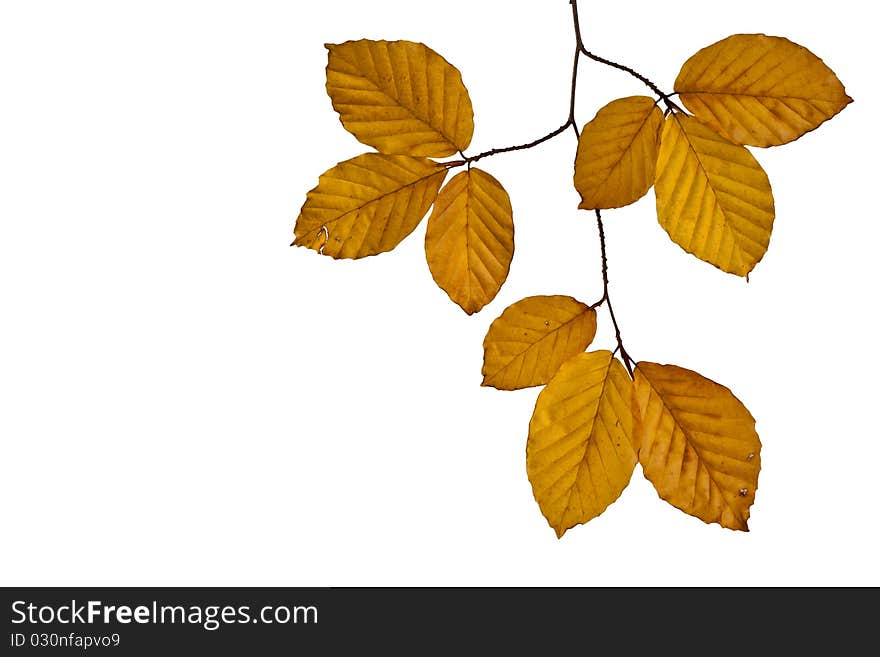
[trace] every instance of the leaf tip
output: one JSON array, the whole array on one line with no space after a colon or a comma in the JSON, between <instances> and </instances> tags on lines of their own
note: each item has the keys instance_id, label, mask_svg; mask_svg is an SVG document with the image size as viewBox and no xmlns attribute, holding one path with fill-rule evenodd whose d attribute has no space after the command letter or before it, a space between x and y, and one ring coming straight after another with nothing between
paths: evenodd
<instances>
[{"instance_id":1,"label":"leaf tip","mask_svg":"<svg viewBox=\"0 0 880 657\"><path fill-rule=\"evenodd\" d=\"M745 264L745 266L736 268L730 267L732 268L727 269L711 263L719 269L727 273L732 274L745 280L746 284L750 282L750 277L759 262Z\"/></svg>"},{"instance_id":2,"label":"leaf tip","mask_svg":"<svg viewBox=\"0 0 880 657\"><path fill-rule=\"evenodd\" d=\"M739 523L733 524L721 524L722 527L729 530L740 532L749 533L750 531L747 520L741 519Z\"/></svg>"}]
</instances>

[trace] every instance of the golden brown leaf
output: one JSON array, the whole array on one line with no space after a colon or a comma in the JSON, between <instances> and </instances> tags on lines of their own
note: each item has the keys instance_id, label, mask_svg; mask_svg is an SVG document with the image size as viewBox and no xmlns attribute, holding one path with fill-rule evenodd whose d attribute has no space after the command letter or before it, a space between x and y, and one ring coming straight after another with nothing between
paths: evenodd
<instances>
[{"instance_id":1,"label":"golden brown leaf","mask_svg":"<svg viewBox=\"0 0 880 657\"><path fill-rule=\"evenodd\" d=\"M513 390L546 384L566 360L586 349L595 337L597 327L596 312L588 306L569 296L535 296L525 298L509 306L491 325L484 340L483 386L490 386L503 390Z\"/></svg>"},{"instance_id":2,"label":"golden brown leaf","mask_svg":"<svg viewBox=\"0 0 880 657\"><path fill-rule=\"evenodd\" d=\"M852 101L834 72L819 58L807 49L785 38L755 34L737 34L722 40L699 51L684 64L675 83L675 89L684 105L700 119L735 143L765 147L791 142L834 116Z\"/></svg>"},{"instance_id":3,"label":"golden brown leaf","mask_svg":"<svg viewBox=\"0 0 880 657\"><path fill-rule=\"evenodd\" d=\"M602 209L623 207L636 201L647 193L654 181L663 116L654 99L642 95L615 100L600 109L595 118L584 126L580 136L575 163L574 184L582 198L580 209Z\"/></svg>"},{"instance_id":4,"label":"golden brown leaf","mask_svg":"<svg viewBox=\"0 0 880 657\"><path fill-rule=\"evenodd\" d=\"M632 382L620 362L607 350L576 355L564 364L539 396L530 424L526 455L528 476L542 512L559 537L568 529L596 517L618 498L630 480L637 458L633 445Z\"/></svg>"},{"instance_id":5,"label":"golden brown leaf","mask_svg":"<svg viewBox=\"0 0 880 657\"><path fill-rule=\"evenodd\" d=\"M446 168L424 158L367 153L340 163L320 176L318 185L309 192L295 226L295 245L308 247L334 258L359 258L391 250L413 231L431 206L446 175Z\"/></svg>"},{"instance_id":6,"label":"golden brown leaf","mask_svg":"<svg viewBox=\"0 0 880 657\"><path fill-rule=\"evenodd\" d=\"M428 222L425 241L426 259L435 282L468 314L477 312L494 298L507 277L514 250L514 229L511 204L507 193L496 179L482 170L470 168L453 177L438 195Z\"/></svg>"},{"instance_id":7,"label":"golden brown leaf","mask_svg":"<svg viewBox=\"0 0 880 657\"><path fill-rule=\"evenodd\" d=\"M768 247L775 215L773 195L766 173L746 148L730 142L691 116L675 113L667 118L663 132L658 161L655 190L658 220L674 242L693 255L727 272L743 276L747 275L762 258Z\"/></svg>"},{"instance_id":8,"label":"golden brown leaf","mask_svg":"<svg viewBox=\"0 0 880 657\"><path fill-rule=\"evenodd\" d=\"M344 127L362 142L384 153L417 156L445 157L468 147L473 133L473 112L470 99L458 70L438 54L423 44L406 41L385 41L357 40L336 45L328 44L327 91Z\"/></svg>"},{"instance_id":9,"label":"golden brown leaf","mask_svg":"<svg viewBox=\"0 0 880 657\"><path fill-rule=\"evenodd\" d=\"M758 482L761 443L755 430L755 420L741 402L725 387L689 370L670 365L640 362L635 370L635 387L642 423L640 461L646 477L652 482L661 498L685 512L709 523L718 523L727 528L748 531L747 523Z\"/></svg>"}]
</instances>

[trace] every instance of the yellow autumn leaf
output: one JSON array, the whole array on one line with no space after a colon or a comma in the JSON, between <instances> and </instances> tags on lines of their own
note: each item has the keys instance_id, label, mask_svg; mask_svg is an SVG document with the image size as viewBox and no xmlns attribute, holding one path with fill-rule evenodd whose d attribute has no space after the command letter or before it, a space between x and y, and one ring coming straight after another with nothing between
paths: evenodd
<instances>
[{"instance_id":1,"label":"yellow autumn leaf","mask_svg":"<svg viewBox=\"0 0 880 657\"><path fill-rule=\"evenodd\" d=\"M674 242L693 255L729 273L746 276L762 258L768 248L775 214L773 195L767 175L746 147L731 143L695 118L684 114L673 113L666 119L659 152L655 190L658 220Z\"/></svg>"},{"instance_id":2,"label":"yellow autumn leaf","mask_svg":"<svg viewBox=\"0 0 880 657\"><path fill-rule=\"evenodd\" d=\"M594 339L597 327L596 311L569 296L534 296L525 298L509 306L491 325L484 340L483 386L491 386L501 390L513 390L546 384L565 361L586 349Z\"/></svg>"},{"instance_id":3,"label":"yellow autumn leaf","mask_svg":"<svg viewBox=\"0 0 880 657\"><path fill-rule=\"evenodd\" d=\"M785 38L758 34L736 34L698 51L684 64L675 83L675 91L679 93L682 103L700 119L735 143L765 147L779 145L793 141L837 114L852 101L834 72L819 58L806 48Z\"/></svg>"},{"instance_id":4,"label":"yellow autumn leaf","mask_svg":"<svg viewBox=\"0 0 880 657\"><path fill-rule=\"evenodd\" d=\"M582 199L580 209L603 209L623 207L636 201L647 193L654 181L663 116L654 99L642 95L615 100L600 109L595 118L584 126L580 135L575 163L574 184Z\"/></svg>"},{"instance_id":5,"label":"yellow autumn leaf","mask_svg":"<svg viewBox=\"0 0 880 657\"><path fill-rule=\"evenodd\" d=\"M417 156L445 157L468 147L473 133L473 112L471 102L458 70L437 53L423 44L407 41L385 41L357 40L336 45L328 43L327 91L344 127L360 141L384 153Z\"/></svg>"},{"instance_id":6,"label":"yellow autumn leaf","mask_svg":"<svg viewBox=\"0 0 880 657\"><path fill-rule=\"evenodd\" d=\"M435 282L469 315L477 312L494 298L507 277L514 250L514 229L511 204L507 193L495 178L480 169L470 168L457 174L440 191L428 222L425 240L426 259Z\"/></svg>"},{"instance_id":7,"label":"yellow autumn leaf","mask_svg":"<svg viewBox=\"0 0 880 657\"><path fill-rule=\"evenodd\" d=\"M334 258L359 258L391 250L412 232L430 208L447 173L446 168L425 158L368 153L340 163L320 176L318 185L309 192L296 223L294 244L310 248Z\"/></svg>"},{"instance_id":8,"label":"yellow autumn leaf","mask_svg":"<svg viewBox=\"0 0 880 657\"><path fill-rule=\"evenodd\" d=\"M560 538L567 529L595 518L618 498L630 480L637 458L633 443L633 406L632 382L621 363L608 351L596 351L577 355L565 362L539 396L530 423L526 453L527 471L534 495L544 516Z\"/></svg>"},{"instance_id":9,"label":"yellow autumn leaf","mask_svg":"<svg viewBox=\"0 0 880 657\"><path fill-rule=\"evenodd\" d=\"M725 387L689 370L674 366L640 362L635 371L635 390L642 423L639 459L646 477L651 481L661 498L685 512L709 523L718 523L727 528L748 531L747 523L758 482L761 443L755 430L755 420L741 402Z\"/></svg>"}]
</instances>

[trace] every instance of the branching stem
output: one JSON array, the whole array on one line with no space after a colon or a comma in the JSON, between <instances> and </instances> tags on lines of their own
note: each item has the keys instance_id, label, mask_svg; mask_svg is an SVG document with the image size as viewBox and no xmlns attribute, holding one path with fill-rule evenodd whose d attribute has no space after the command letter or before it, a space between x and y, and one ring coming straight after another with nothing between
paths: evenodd
<instances>
[{"instance_id":1,"label":"branching stem","mask_svg":"<svg viewBox=\"0 0 880 657\"><path fill-rule=\"evenodd\" d=\"M580 53L592 60L625 72L634 77L650 88L652 92L662 100L670 110L673 108L682 111L675 103L670 100L671 96L676 95L663 92L659 87L644 75L627 66L613 61L595 54L586 49L582 38L577 4L577 0L570 0L572 11L577 47Z\"/></svg>"},{"instance_id":2,"label":"branching stem","mask_svg":"<svg viewBox=\"0 0 880 657\"><path fill-rule=\"evenodd\" d=\"M576 31L576 44L573 61L570 92L569 113L565 122L557 128L543 136L527 143L511 146L494 148L469 157L461 153L463 159L450 162L445 165L450 168L465 165L469 166L483 158L503 153L529 149L537 146L565 132L568 128L572 128L576 136L580 136L575 116L577 82L579 66L579 61L582 51L580 36Z\"/></svg>"},{"instance_id":3,"label":"branching stem","mask_svg":"<svg viewBox=\"0 0 880 657\"><path fill-rule=\"evenodd\" d=\"M549 133L539 138L527 143L518 145L496 148L468 157L467 156L462 159L447 163L447 167L451 168L466 164L470 165L478 161L483 158L503 153L529 149L539 145L559 135L573 125L573 121L569 120Z\"/></svg>"},{"instance_id":4,"label":"branching stem","mask_svg":"<svg viewBox=\"0 0 880 657\"><path fill-rule=\"evenodd\" d=\"M592 60L625 72L642 82L666 105L668 112L681 109L670 99L674 94L665 93L647 77L629 67L597 55L591 52L585 47L581 32L577 0L570 0L575 39L575 48L572 69L568 118L558 128L532 141L523 144L494 148L469 157L460 152L461 159L445 163L446 167L451 168L465 165L470 166L481 159L503 153L530 149L554 138L571 128L578 137L579 131L576 120L576 97L580 57L584 56ZM600 210L595 211L600 241L603 290L602 298L591 306L594 310L604 304L607 308L614 328L617 345L614 354L619 353L629 375L633 378L635 361L631 358L624 346L619 325L610 299L605 234Z\"/></svg>"},{"instance_id":5,"label":"branching stem","mask_svg":"<svg viewBox=\"0 0 880 657\"><path fill-rule=\"evenodd\" d=\"M581 33L577 0L569 0L571 6L575 38L575 50L572 69L569 109L569 113L565 122L557 128L538 138L526 143L510 146L493 148L469 157L460 152L461 159L445 163L446 168L453 168L465 165L469 166L484 158L504 153L530 149L550 140L571 128L578 137L579 131L575 117L577 84L580 59L582 55L592 60L625 72L644 83L666 106L668 111L676 110L682 111L680 107L670 99L674 94L665 93L647 77L631 68L595 54L586 49Z\"/></svg>"}]
</instances>

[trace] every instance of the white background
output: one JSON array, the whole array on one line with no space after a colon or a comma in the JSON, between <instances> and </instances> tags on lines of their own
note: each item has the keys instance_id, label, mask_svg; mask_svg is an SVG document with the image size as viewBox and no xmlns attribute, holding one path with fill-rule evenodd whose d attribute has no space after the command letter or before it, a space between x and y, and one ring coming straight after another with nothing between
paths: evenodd
<instances>
[{"instance_id":1,"label":"white background","mask_svg":"<svg viewBox=\"0 0 880 657\"><path fill-rule=\"evenodd\" d=\"M706 525L662 502L637 468L631 485L604 515L557 540L538 510L525 474L524 446L537 389L511 393L479 388L483 335L503 307L528 294L570 294L592 303L601 294L596 226L570 185L575 139L569 132L539 148L482 160L512 195L516 226L516 256L502 293L481 314L468 318L434 285L423 258L424 223L392 253L359 261L334 261L289 245L298 208L322 171L367 149L344 131L324 91L325 43L365 37L424 41L460 68L474 103L476 130L470 153L534 139L565 121L573 41L567 1L541 1L151 2L2 2L0 22L0 584L13 585L878 585L877 258L877 64L871 3L738 1L717 12L704 2L581 2L587 47L636 67L668 90L684 60L698 49L736 31L785 35L815 51L838 73L857 102L796 144L756 152L774 186L778 218L769 252L747 282L703 264L671 243L655 219L652 193L633 207L606 215L612 294L628 347L636 358L687 366L732 388L758 420L764 466L748 535ZM581 124L612 98L645 92L638 80L585 60L578 97ZM603 311L596 347L613 345Z\"/></svg>"}]
</instances>

